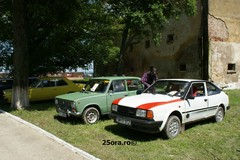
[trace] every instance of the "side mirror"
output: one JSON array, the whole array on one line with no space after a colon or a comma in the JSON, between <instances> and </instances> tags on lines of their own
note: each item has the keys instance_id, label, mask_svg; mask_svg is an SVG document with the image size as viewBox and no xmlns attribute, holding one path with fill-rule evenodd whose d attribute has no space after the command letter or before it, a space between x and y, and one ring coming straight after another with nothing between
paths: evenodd
<instances>
[{"instance_id":1,"label":"side mirror","mask_svg":"<svg viewBox=\"0 0 240 160\"><path fill-rule=\"evenodd\" d=\"M191 95L189 95L188 94L187 99L194 99L195 97Z\"/></svg>"},{"instance_id":2,"label":"side mirror","mask_svg":"<svg viewBox=\"0 0 240 160\"><path fill-rule=\"evenodd\" d=\"M137 90L136 93L138 95L142 93L144 91L142 90Z\"/></svg>"}]
</instances>

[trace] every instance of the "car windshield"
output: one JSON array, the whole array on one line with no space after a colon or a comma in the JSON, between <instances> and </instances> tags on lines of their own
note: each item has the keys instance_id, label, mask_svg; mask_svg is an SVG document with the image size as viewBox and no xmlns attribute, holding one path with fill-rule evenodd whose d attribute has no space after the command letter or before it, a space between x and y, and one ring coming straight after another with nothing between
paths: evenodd
<instances>
[{"instance_id":1,"label":"car windshield","mask_svg":"<svg viewBox=\"0 0 240 160\"><path fill-rule=\"evenodd\" d=\"M104 92L105 92L109 83L109 80L107 79L91 79L86 85L83 89L83 91L99 92L103 93Z\"/></svg>"},{"instance_id":2,"label":"car windshield","mask_svg":"<svg viewBox=\"0 0 240 160\"><path fill-rule=\"evenodd\" d=\"M188 89L189 82L184 81L170 80L159 80L161 81L157 81L151 86L144 91L144 93L160 94L172 96L177 96L182 97L187 91L187 87Z\"/></svg>"}]
</instances>

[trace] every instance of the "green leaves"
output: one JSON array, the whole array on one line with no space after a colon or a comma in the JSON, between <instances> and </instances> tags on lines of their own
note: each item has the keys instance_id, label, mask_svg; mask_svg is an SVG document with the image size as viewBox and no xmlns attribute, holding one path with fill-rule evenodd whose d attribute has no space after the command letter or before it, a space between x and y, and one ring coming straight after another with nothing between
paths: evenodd
<instances>
[{"instance_id":1,"label":"green leaves","mask_svg":"<svg viewBox=\"0 0 240 160\"><path fill-rule=\"evenodd\" d=\"M90 62L94 61L99 64L106 64L121 59L125 52L130 46L140 42L145 35L151 37L158 45L161 41L161 33L166 22L172 18L178 18L181 14L194 15L196 12L196 0L150 0L146 1L140 0L90 0L53 0L49 1L27 0L28 36L28 42L30 57L30 70L31 74L43 74L47 72L53 72L57 70L63 70L72 67L81 67ZM7 41L12 42L12 34L11 1L5 1L1 0L0 7L0 41Z\"/></svg>"}]
</instances>

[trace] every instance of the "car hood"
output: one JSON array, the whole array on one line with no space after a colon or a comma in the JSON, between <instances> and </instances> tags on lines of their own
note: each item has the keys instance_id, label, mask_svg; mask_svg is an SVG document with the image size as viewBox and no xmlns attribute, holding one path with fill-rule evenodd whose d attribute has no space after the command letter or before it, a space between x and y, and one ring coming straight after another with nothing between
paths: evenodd
<instances>
[{"instance_id":1,"label":"car hood","mask_svg":"<svg viewBox=\"0 0 240 160\"><path fill-rule=\"evenodd\" d=\"M180 99L180 97L157 94L154 94L144 93L140 95L131 96L122 98L123 99L117 99L112 103L116 104L133 108L150 109L153 107L157 106L162 105L173 103L180 101L182 101L182 99Z\"/></svg>"},{"instance_id":2,"label":"car hood","mask_svg":"<svg viewBox=\"0 0 240 160\"><path fill-rule=\"evenodd\" d=\"M87 91L83 92L77 92L65 94L57 96L55 98L67 100L72 101L76 101L82 99L86 99L95 97L100 95L104 95L106 93L102 93L92 92Z\"/></svg>"}]
</instances>

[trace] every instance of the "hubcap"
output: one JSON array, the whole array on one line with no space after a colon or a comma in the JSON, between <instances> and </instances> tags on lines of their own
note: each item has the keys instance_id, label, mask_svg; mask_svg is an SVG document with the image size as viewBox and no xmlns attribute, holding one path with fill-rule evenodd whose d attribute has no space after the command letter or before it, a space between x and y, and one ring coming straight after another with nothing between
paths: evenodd
<instances>
[{"instance_id":1,"label":"hubcap","mask_svg":"<svg viewBox=\"0 0 240 160\"><path fill-rule=\"evenodd\" d=\"M217 113L217 115L216 119L219 121L221 121L223 118L223 114L222 110L218 110L220 111Z\"/></svg>"},{"instance_id":2,"label":"hubcap","mask_svg":"<svg viewBox=\"0 0 240 160\"><path fill-rule=\"evenodd\" d=\"M169 132L173 137L177 135L178 133L179 128L179 124L178 121L175 120L171 122L169 128Z\"/></svg>"},{"instance_id":3,"label":"hubcap","mask_svg":"<svg viewBox=\"0 0 240 160\"><path fill-rule=\"evenodd\" d=\"M94 111L89 111L86 117L89 123L94 123L97 119L97 113Z\"/></svg>"}]
</instances>

